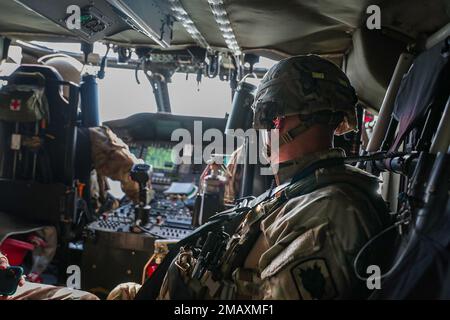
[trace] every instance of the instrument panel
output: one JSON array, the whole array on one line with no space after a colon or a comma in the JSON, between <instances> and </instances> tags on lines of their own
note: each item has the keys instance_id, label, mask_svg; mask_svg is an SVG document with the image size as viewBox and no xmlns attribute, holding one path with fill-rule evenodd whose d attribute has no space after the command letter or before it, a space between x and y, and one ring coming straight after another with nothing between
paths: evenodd
<instances>
[{"instance_id":1,"label":"instrument panel","mask_svg":"<svg viewBox=\"0 0 450 320\"><path fill-rule=\"evenodd\" d=\"M83 270L88 270L87 275L82 278L82 288L90 289L100 287L112 289L119 283L130 282L142 282L142 270L154 251L154 241L158 239L179 240L193 233L192 220L192 212L201 174L205 168L205 164L196 164L192 163L175 164L172 158L172 148L181 141L172 141L172 132L176 129L186 129L194 138L194 124L199 120L202 124L202 136L206 130L215 128L223 132L227 119L185 116L162 113L144 113L133 115L125 119L110 121L103 124L108 127L129 146L130 150L137 158L142 159L153 168L150 179L154 197L145 211L148 216L148 222L136 228L135 214L135 204L123 202L122 206L103 215L96 221L89 224L86 228L83 256ZM187 155L190 148L185 148L183 152L183 157ZM112 270L115 272L107 272L103 270ZM143 211L137 211L140 215Z\"/></svg>"},{"instance_id":2,"label":"instrument panel","mask_svg":"<svg viewBox=\"0 0 450 320\"><path fill-rule=\"evenodd\" d=\"M182 200L156 199L150 203L149 221L146 225L141 227L139 233L157 238L166 239L174 239L178 240L188 235L193 231L191 210L186 206ZM104 214L97 220L88 225L87 229L92 231L126 233L129 232L136 232L134 225L135 218L134 211L135 207L132 203L128 203L109 213Z\"/></svg>"},{"instance_id":3,"label":"instrument panel","mask_svg":"<svg viewBox=\"0 0 450 320\"><path fill-rule=\"evenodd\" d=\"M156 238L173 239L181 239L192 232L192 211L194 199L201 174L206 164L195 164L193 149L193 140L187 143L182 152L183 158L190 157L191 163L176 164L172 157L173 147L181 141L172 141L172 132L177 129L187 130L193 139L199 132L202 136L208 129L216 129L224 132L227 118L196 117L161 113L142 113L133 115L127 118L103 123L108 127L129 146L131 152L138 158L152 166L151 187L155 194L155 198L150 204L149 217L147 225L141 226L142 235ZM121 234L126 233L137 233L133 229L134 217L134 204L126 203L119 208L103 216L98 220L88 225L87 230ZM194 187L192 192L180 194L173 193L169 194L167 192L180 189L172 188L176 183L183 184L192 184ZM201 122L201 132L194 131L195 126Z\"/></svg>"}]
</instances>

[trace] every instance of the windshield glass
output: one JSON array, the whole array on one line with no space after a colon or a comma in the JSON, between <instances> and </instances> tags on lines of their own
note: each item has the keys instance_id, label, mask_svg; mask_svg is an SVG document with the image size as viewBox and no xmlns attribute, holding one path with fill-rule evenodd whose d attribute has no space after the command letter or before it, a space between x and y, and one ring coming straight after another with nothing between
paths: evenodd
<instances>
[{"instance_id":1,"label":"windshield glass","mask_svg":"<svg viewBox=\"0 0 450 320\"><path fill-rule=\"evenodd\" d=\"M136 113L145 112L157 112L156 104L152 89L145 77L141 73L139 78L141 83L137 85L134 70L118 69L108 68L104 79L98 80L99 90L99 109L101 121L105 121L123 118ZM215 79L204 79L198 86L194 74L190 74L187 81L185 74L174 74L171 83L169 83L169 90L172 113L184 115L216 117L224 117L226 112L229 112L231 107L231 93L229 83Z\"/></svg>"},{"instance_id":2,"label":"windshield glass","mask_svg":"<svg viewBox=\"0 0 450 320\"><path fill-rule=\"evenodd\" d=\"M129 69L107 68L104 79L98 79L99 99L99 114L101 122L125 118L137 113L157 111L156 104L152 89L142 71L137 72L141 84L136 83L135 71ZM186 80L186 74L176 73L172 76L172 81L168 84L172 114L223 118L231 108L231 92L230 83L226 81L221 81L218 77L211 79L203 77L201 83L197 85L196 74L189 74ZM80 52L80 43L57 43L32 41L31 43L49 48L54 50L70 52ZM258 67L270 68L276 61L265 58L260 58L260 62L254 66ZM18 64L4 63L2 69L2 74L9 74L16 68ZM97 42L94 46L94 52L103 57L106 52L106 47ZM115 58L115 54L111 49L108 55Z\"/></svg>"}]
</instances>

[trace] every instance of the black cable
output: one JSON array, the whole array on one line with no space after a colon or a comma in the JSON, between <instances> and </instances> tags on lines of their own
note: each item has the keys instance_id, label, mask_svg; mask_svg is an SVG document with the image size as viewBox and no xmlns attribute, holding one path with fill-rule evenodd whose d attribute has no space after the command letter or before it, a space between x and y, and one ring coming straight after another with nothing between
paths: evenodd
<instances>
[{"instance_id":1,"label":"black cable","mask_svg":"<svg viewBox=\"0 0 450 320\"><path fill-rule=\"evenodd\" d=\"M107 48L105 55L102 59L100 66L100 70L98 71L97 76L100 79L104 79L105 75L105 70L107 59L107 57L111 47L108 43L107 46L106 44Z\"/></svg>"},{"instance_id":2,"label":"black cable","mask_svg":"<svg viewBox=\"0 0 450 320\"><path fill-rule=\"evenodd\" d=\"M140 81L138 77L138 72L141 68L143 61L144 63L145 57L144 57L140 59L138 64L137 65L135 69L135 79L138 85L140 85Z\"/></svg>"},{"instance_id":3,"label":"black cable","mask_svg":"<svg viewBox=\"0 0 450 320\"><path fill-rule=\"evenodd\" d=\"M214 78L218 75L220 68L219 58L217 54L213 55L210 55L209 58L210 62L206 66L206 72L205 72L208 78Z\"/></svg>"},{"instance_id":4,"label":"black cable","mask_svg":"<svg viewBox=\"0 0 450 320\"><path fill-rule=\"evenodd\" d=\"M148 229L142 226L135 226L144 233L145 233L154 237L158 239L162 239L164 238L160 236L153 233Z\"/></svg>"}]
</instances>

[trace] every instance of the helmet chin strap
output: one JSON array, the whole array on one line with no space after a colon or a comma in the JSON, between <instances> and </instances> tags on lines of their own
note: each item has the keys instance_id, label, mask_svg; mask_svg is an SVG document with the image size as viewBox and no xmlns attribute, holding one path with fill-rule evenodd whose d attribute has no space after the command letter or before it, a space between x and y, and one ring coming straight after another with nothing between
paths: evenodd
<instances>
[{"instance_id":1,"label":"helmet chin strap","mask_svg":"<svg viewBox=\"0 0 450 320\"><path fill-rule=\"evenodd\" d=\"M300 123L295 127L280 135L279 140L279 146L292 142L296 137L302 134L315 124L331 125L336 126L343 122L344 116L342 113L337 112L329 114L323 113L318 112L307 116L299 115Z\"/></svg>"},{"instance_id":2,"label":"helmet chin strap","mask_svg":"<svg viewBox=\"0 0 450 320\"><path fill-rule=\"evenodd\" d=\"M300 135L306 131L312 126L312 122L301 122L299 125L291 129L284 133L279 136L279 146L292 142L296 137Z\"/></svg>"}]
</instances>

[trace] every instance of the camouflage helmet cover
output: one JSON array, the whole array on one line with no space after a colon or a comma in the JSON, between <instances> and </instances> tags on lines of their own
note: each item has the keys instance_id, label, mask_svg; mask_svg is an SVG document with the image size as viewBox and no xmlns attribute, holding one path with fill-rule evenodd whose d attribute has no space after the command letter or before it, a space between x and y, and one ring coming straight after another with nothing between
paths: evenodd
<instances>
[{"instance_id":1,"label":"camouflage helmet cover","mask_svg":"<svg viewBox=\"0 0 450 320\"><path fill-rule=\"evenodd\" d=\"M254 112L254 129L270 129L274 118L296 115L310 115L321 111L342 112L346 115L344 119L345 124L336 130L336 135L355 130L356 126L356 118L355 105L357 101L355 91L345 73L333 63L316 55L305 55L291 57L280 61L269 70L263 78L257 90L253 106Z\"/></svg>"}]
</instances>

